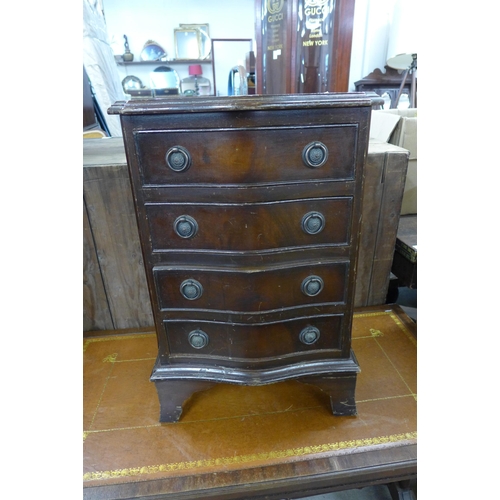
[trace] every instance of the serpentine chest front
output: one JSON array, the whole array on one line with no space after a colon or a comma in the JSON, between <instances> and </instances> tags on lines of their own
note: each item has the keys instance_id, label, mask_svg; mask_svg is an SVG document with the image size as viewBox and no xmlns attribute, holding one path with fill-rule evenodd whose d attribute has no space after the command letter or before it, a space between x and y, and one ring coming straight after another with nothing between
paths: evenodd
<instances>
[{"instance_id":1,"label":"serpentine chest front","mask_svg":"<svg viewBox=\"0 0 500 500\"><path fill-rule=\"evenodd\" d=\"M371 99L365 94L303 94L299 95L218 97L118 102L109 109L110 114L120 114L146 272L158 337L158 356L151 377L159 393L161 422L177 421L190 394L222 382L246 385L268 384L292 378L318 386L329 394L334 415L356 414L354 391L359 366L351 349L351 330L363 173L367 147Z\"/></svg>"}]
</instances>

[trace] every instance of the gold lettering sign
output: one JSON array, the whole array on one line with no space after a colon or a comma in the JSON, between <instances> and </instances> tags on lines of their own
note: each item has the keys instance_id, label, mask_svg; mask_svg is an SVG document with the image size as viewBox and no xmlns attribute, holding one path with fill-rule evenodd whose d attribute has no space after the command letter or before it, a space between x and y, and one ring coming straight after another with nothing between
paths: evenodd
<instances>
[{"instance_id":1,"label":"gold lettering sign","mask_svg":"<svg viewBox=\"0 0 500 500\"><path fill-rule=\"evenodd\" d=\"M282 9L284 4L284 0L267 0L267 7L269 14L278 14Z\"/></svg>"},{"instance_id":2,"label":"gold lettering sign","mask_svg":"<svg viewBox=\"0 0 500 500\"><path fill-rule=\"evenodd\" d=\"M306 28L313 31L321 29L321 25L324 20L330 11L329 6L330 0L304 0L304 14L306 18ZM315 35L317 36L321 36L321 31Z\"/></svg>"},{"instance_id":3,"label":"gold lettering sign","mask_svg":"<svg viewBox=\"0 0 500 500\"><path fill-rule=\"evenodd\" d=\"M323 6L327 4L329 0L305 0L305 7L316 7Z\"/></svg>"}]
</instances>

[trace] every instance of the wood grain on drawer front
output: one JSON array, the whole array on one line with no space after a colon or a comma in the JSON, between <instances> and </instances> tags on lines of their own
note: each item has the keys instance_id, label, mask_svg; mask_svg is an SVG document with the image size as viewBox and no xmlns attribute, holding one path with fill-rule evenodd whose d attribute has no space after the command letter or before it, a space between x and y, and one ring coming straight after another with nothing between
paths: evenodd
<instances>
[{"instance_id":1,"label":"wood grain on drawer front","mask_svg":"<svg viewBox=\"0 0 500 500\"><path fill-rule=\"evenodd\" d=\"M342 262L314 264L299 262L292 266L267 269L230 268L224 269L198 269L157 267L153 269L158 291L159 306L161 310L176 309L188 309L230 311L268 311L324 303L344 303L349 262ZM321 291L313 296L306 295L302 290L304 281L312 277L319 277L323 284ZM185 283L194 281L199 284L202 291L201 296L195 299L186 299L181 292L181 288Z\"/></svg>"},{"instance_id":2,"label":"wood grain on drawer front","mask_svg":"<svg viewBox=\"0 0 500 500\"><path fill-rule=\"evenodd\" d=\"M165 321L164 325L167 335L170 354L172 360L188 356L193 360L198 356L232 360L242 362L246 359L250 363L276 357L285 358L286 363L290 362L289 357L296 353L309 354L319 350L329 350L328 356L332 356L332 350L340 352L341 344L341 328L343 315L331 315L322 317L306 317L288 321L253 325L226 323L220 323L208 321ZM190 332L205 332L209 343L200 348L193 347L189 341ZM301 341L301 332L312 327L316 329L319 335L316 341L310 344L306 344ZM325 357L326 353L322 352L318 356Z\"/></svg>"},{"instance_id":3,"label":"wood grain on drawer front","mask_svg":"<svg viewBox=\"0 0 500 500\"><path fill-rule=\"evenodd\" d=\"M185 250L200 249L225 252L238 251L257 251L301 246L332 245L345 245L349 243L352 206L352 197L343 197L273 202L240 204L220 203L207 204L189 203L164 203L146 204L146 210L150 231L153 251ZM196 233L190 237L183 237L176 232L176 221L180 221L185 216L190 217L197 225ZM318 224L317 232L311 231L308 225L311 221Z\"/></svg>"},{"instance_id":4,"label":"wood grain on drawer front","mask_svg":"<svg viewBox=\"0 0 500 500\"><path fill-rule=\"evenodd\" d=\"M278 183L332 179L354 179L354 171L357 129L357 125L333 125L329 126L294 128L205 130L169 131L140 131L135 133L135 138L143 185L200 184ZM306 166L301 158L305 147L315 140L322 143L328 148L328 158L324 166L313 168ZM168 167L166 157L169 148L180 146L186 149L191 157L191 165L186 171L178 172Z\"/></svg>"}]
</instances>

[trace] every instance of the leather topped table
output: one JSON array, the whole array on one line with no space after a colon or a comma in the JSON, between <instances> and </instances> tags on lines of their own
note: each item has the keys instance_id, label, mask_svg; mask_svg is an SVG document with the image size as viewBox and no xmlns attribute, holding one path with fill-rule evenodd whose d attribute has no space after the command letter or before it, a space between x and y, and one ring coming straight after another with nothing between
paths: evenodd
<instances>
[{"instance_id":1,"label":"leather topped table","mask_svg":"<svg viewBox=\"0 0 500 500\"><path fill-rule=\"evenodd\" d=\"M416 379L416 326L397 305L355 309L352 337L361 369L356 390L358 416L335 416L331 414L327 395L317 388L293 380L260 386L241 386L221 383L206 391L195 394L187 403L179 423L158 423L159 404L154 385L148 380L155 361L157 346L154 332L116 332L112 335L89 336L84 339L84 469L83 482L85 499L166 498L173 499L200 498L235 499L298 497L416 478L417 458Z\"/></svg>"}]
</instances>

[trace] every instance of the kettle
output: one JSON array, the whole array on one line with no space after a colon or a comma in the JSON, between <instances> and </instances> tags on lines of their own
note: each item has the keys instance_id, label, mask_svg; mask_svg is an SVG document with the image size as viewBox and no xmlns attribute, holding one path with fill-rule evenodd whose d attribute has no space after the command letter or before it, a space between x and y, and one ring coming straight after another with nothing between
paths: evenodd
<instances>
[{"instance_id":1,"label":"kettle","mask_svg":"<svg viewBox=\"0 0 500 500\"><path fill-rule=\"evenodd\" d=\"M238 65L233 67L230 71L228 81L228 96L235 95L244 95L248 94L248 88L246 72L245 67Z\"/></svg>"}]
</instances>

